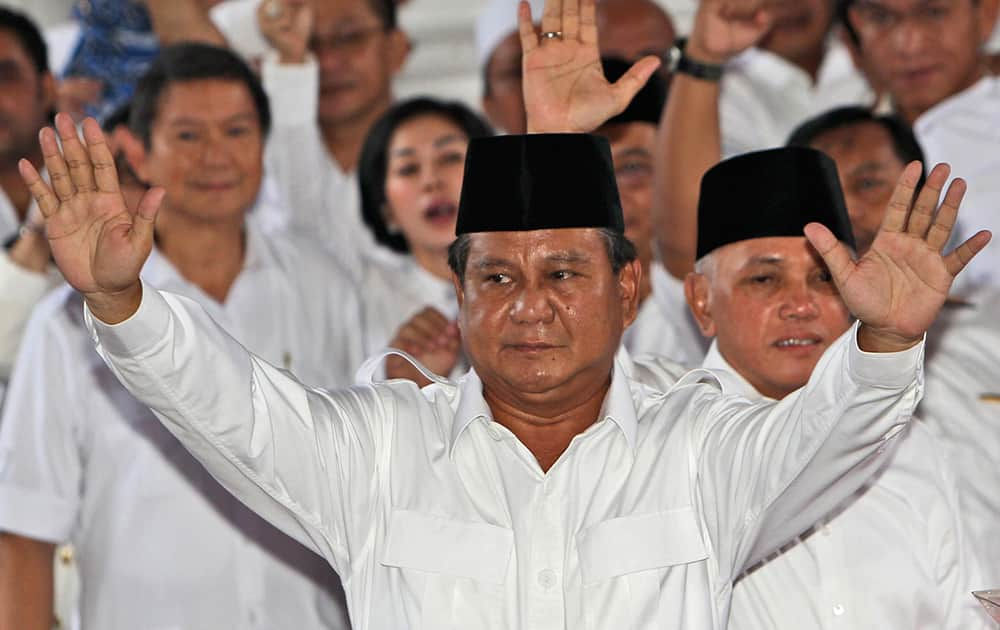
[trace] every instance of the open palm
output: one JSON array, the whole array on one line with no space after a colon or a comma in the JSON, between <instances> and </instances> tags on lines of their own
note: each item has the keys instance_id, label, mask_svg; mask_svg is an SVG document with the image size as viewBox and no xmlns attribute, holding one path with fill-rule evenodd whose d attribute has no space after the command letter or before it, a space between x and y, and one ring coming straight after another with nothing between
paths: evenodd
<instances>
[{"instance_id":1,"label":"open palm","mask_svg":"<svg viewBox=\"0 0 1000 630\"><path fill-rule=\"evenodd\" d=\"M47 170L52 183L48 185L29 162L22 160L19 166L22 177L36 200L45 219L45 228L54 260L68 283L83 294L114 294L138 283L139 272L152 247L153 221L164 191L155 189L146 193L134 214L130 212L120 191L112 154L96 121L87 118L83 123L85 141L81 142L71 118L64 113L56 116L56 124L62 144L61 150L53 131L45 128L40 135L40 142Z\"/></svg>"},{"instance_id":2,"label":"open palm","mask_svg":"<svg viewBox=\"0 0 1000 630\"><path fill-rule=\"evenodd\" d=\"M523 55L522 67L525 104L529 132L591 132L610 118L623 111L659 65L657 57L646 57L638 62L614 84L608 82L603 72L597 40L595 0L546 0L541 23L541 36L535 32L528 4L522 1L519 6L519 29Z\"/></svg>"},{"instance_id":3,"label":"open palm","mask_svg":"<svg viewBox=\"0 0 1000 630\"><path fill-rule=\"evenodd\" d=\"M957 179L950 186L939 209L938 201L950 170L947 165L938 165L929 176L915 203L911 204L921 169L920 163L911 163L900 177L877 237L869 250L856 262L847 247L820 224L810 224L806 229L806 235L824 259L848 308L863 324L880 333L903 341L919 339L932 324L945 301L954 279L968 263L990 240L990 233L982 230L946 256L941 252L949 238L966 188L964 181Z\"/></svg>"}]
</instances>

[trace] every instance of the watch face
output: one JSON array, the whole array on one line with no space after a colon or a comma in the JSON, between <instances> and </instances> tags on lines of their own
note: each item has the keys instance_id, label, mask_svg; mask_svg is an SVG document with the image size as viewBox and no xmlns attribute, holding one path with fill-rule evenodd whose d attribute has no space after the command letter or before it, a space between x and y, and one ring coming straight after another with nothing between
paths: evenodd
<instances>
[{"instance_id":1,"label":"watch face","mask_svg":"<svg viewBox=\"0 0 1000 630\"><path fill-rule=\"evenodd\" d=\"M682 48L676 44L671 47L664 57L664 63L670 72L675 72L683 54Z\"/></svg>"}]
</instances>

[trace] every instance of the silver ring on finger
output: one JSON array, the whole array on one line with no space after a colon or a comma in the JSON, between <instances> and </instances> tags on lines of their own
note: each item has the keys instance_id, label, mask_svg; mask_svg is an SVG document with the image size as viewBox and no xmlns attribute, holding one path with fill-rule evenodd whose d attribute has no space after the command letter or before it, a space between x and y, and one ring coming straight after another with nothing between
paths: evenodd
<instances>
[{"instance_id":1,"label":"silver ring on finger","mask_svg":"<svg viewBox=\"0 0 1000 630\"><path fill-rule=\"evenodd\" d=\"M265 14L268 18L275 19L279 18L282 14L282 6L280 0L267 0L265 7Z\"/></svg>"},{"instance_id":2,"label":"silver ring on finger","mask_svg":"<svg viewBox=\"0 0 1000 630\"><path fill-rule=\"evenodd\" d=\"M563 35L562 31L548 31L546 32L542 32L541 35L542 38L547 40L558 39L562 39Z\"/></svg>"}]
</instances>

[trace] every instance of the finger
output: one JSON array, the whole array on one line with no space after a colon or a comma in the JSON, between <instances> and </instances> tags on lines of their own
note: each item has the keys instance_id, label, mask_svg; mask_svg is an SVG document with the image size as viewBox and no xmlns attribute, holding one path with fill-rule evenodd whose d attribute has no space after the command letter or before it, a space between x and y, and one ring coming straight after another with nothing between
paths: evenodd
<instances>
[{"instance_id":1,"label":"finger","mask_svg":"<svg viewBox=\"0 0 1000 630\"><path fill-rule=\"evenodd\" d=\"M539 45L538 39L533 22L529 3L525 0L521 0L518 6L518 24L519 36L522 48L522 55L526 56Z\"/></svg>"},{"instance_id":2,"label":"finger","mask_svg":"<svg viewBox=\"0 0 1000 630\"><path fill-rule=\"evenodd\" d=\"M635 96L645 85L654 72L659 68L661 62L656 56L647 56L637 62L620 78L612 86L618 106L618 111L615 115L625 110L629 105Z\"/></svg>"},{"instance_id":3,"label":"finger","mask_svg":"<svg viewBox=\"0 0 1000 630\"><path fill-rule=\"evenodd\" d=\"M933 220L943 188L950 174L950 167L946 164L938 164L931 171L918 195L908 220L907 227L907 233L923 238L927 235L927 231Z\"/></svg>"},{"instance_id":4,"label":"finger","mask_svg":"<svg viewBox=\"0 0 1000 630\"><path fill-rule=\"evenodd\" d=\"M113 154L99 125L93 118L88 118L83 123L83 130L96 183L97 189L103 192L119 192L119 182Z\"/></svg>"},{"instance_id":5,"label":"finger","mask_svg":"<svg viewBox=\"0 0 1000 630\"><path fill-rule=\"evenodd\" d=\"M58 210L59 204L59 200L40 175L35 167L26 159L21 159L18 163L18 168L22 179L34 198L43 216L47 218L52 215Z\"/></svg>"},{"instance_id":6,"label":"finger","mask_svg":"<svg viewBox=\"0 0 1000 630\"><path fill-rule=\"evenodd\" d=\"M155 219L165 195L165 188L155 187L146 191L141 198L133 218L131 236L133 244L140 245L144 250L151 248L154 240Z\"/></svg>"},{"instance_id":7,"label":"finger","mask_svg":"<svg viewBox=\"0 0 1000 630\"><path fill-rule=\"evenodd\" d=\"M541 24L541 28L542 32L558 32L562 30L562 22L563 0L545 0Z\"/></svg>"},{"instance_id":8,"label":"finger","mask_svg":"<svg viewBox=\"0 0 1000 630\"><path fill-rule=\"evenodd\" d=\"M575 41L580 34L580 22L581 0L562 0L562 5L561 30L565 40Z\"/></svg>"},{"instance_id":9,"label":"finger","mask_svg":"<svg viewBox=\"0 0 1000 630\"><path fill-rule=\"evenodd\" d=\"M941 251L950 238L955 224L961 203L967 189L967 184L962 178L956 178L949 187L944 200L927 234L927 244L936 251Z\"/></svg>"},{"instance_id":10,"label":"finger","mask_svg":"<svg viewBox=\"0 0 1000 630\"><path fill-rule=\"evenodd\" d=\"M958 275L979 252L983 250L990 241L992 236L991 232L983 230L971 237L959 246L952 252L944 258L944 262L948 271L953 277Z\"/></svg>"},{"instance_id":11,"label":"finger","mask_svg":"<svg viewBox=\"0 0 1000 630\"><path fill-rule=\"evenodd\" d=\"M596 46L598 43L598 31L596 17L596 0L580 0L579 13L579 33L578 37L581 42Z\"/></svg>"},{"instance_id":12,"label":"finger","mask_svg":"<svg viewBox=\"0 0 1000 630\"><path fill-rule=\"evenodd\" d=\"M55 132L51 128L45 127L39 133L39 141L52 189L59 200L68 200L76 193L75 188L71 180L66 163L61 153Z\"/></svg>"},{"instance_id":13,"label":"finger","mask_svg":"<svg viewBox=\"0 0 1000 630\"><path fill-rule=\"evenodd\" d=\"M55 123L61 142L63 154L68 167L70 178L78 192L91 192L97 189L94 179L94 170L91 165L87 150L80 140L76 126L71 117L64 113L58 113L55 118Z\"/></svg>"},{"instance_id":14,"label":"finger","mask_svg":"<svg viewBox=\"0 0 1000 630\"><path fill-rule=\"evenodd\" d=\"M881 226L881 231L892 232L900 232L905 229L912 201L922 168L921 162L913 161L905 168L897 183L890 200Z\"/></svg>"},{"instance_id":15,"label":"finger","mask_svg":"<svg viewBox=\"0 0 1000 630\"><path fill-rule=\"evenodd\" d=\"M854 268L855 263L848 247L836 238L827 227L819 223L811 222L805 226L804 231L806 237L823 259L833 278L836 286L841 287Z\"/></svg>"}]
</instances>

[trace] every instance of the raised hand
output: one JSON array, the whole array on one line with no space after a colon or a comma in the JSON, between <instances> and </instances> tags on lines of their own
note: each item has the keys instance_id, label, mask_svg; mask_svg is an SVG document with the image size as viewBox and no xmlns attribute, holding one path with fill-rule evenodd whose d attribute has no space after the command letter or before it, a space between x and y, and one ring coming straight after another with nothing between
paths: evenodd
<instances>
[{"instance_id":1,"label":"raised hand","mask_svg":"<svg viewBox=\"0 0 1000 630\"><path fill-rule=\"evenodd\" d=\"M271 46L279 52L280 62L290 64L304 63L313 23L313 8L307 0L261 0L257 10L257 18L260 31Z\"/></svg>"},{"instance_id":2,"label":"raised hand","mask_svg":"<svg viewBox=\"0 0 1000 630\"><path fill-rule=\"evenodd\" d=\"M773 17L769 9L774 0L701 0L687 45L686 52L691 58L701 62L720 64L758 43L770 29Z\"/></svg>"},{"instance_id":3,"label":"raised hand","mask_svg":"<svg viewBox=\"0 0 1000 630\"><path fill-rule=\"evenodd\" d=\"M83 122L84 142L79 137L70 115L62 113L56 116L56 125L62 144L61 149L52 128L45 128L40 133L40 144L51 183L50 187L27 160L20 160L19 170L44 216L46 234L54 260L68 283L84 295L96 315L105 321L126 319L137 307L141 291L139 273L152 248L154 219L164 194L163 189L152 189L145 194L134 213L129 211L120 191L113 156L96 121L89 118Z\"/></svg>"},{"instance_id":4,"label":"raised hand","mask_svg":"<svg viewBox=\"0 0 1000 630\"><path fill-rule=\"evenodd\" d=\"M614 84L609 84L604 75L600 60L595 13L595 0L546 0L541 23L541 36L535 32L528 2L521 0L518 10L519 31L523 54L523 86L529 133L591 132L610 118L623 111L659 65L659 59L650 55L640 60Z\"/></svg>"},{"instance_id":5,"label":"raised hand","mask_svg":"<svg viewBox=\"0 0 1000 630\"><path fill-rule=\"evenodd\" d=\"M966 184L959 178L951 184L939 209L938 202L951 168L941 163L933 169L916 201L912 203L922 167L917 161L907 167L897 184L879 231L869 251L856 262L847 247L836 239L828 229L814 222L805 227L806 236L823 258L848 308L863 324L859 339L862 349L870 351L887 351L904 349L917 343L933 322L944 303L955 278L992 237L988 231L981 231L967 240L946 256L941 253L954 227Z\"/></svg>"},{"instance_id":6,"label":"raised hand","mask_svg":"<svg viewBox=\"0 0 1000 630\"><path fill-rule=\"evenodd\" d=\"M389 346L407 352L436 374L443 376L448 376L457 363L461 349L461 343L457 323L446 318L438 311L431 307L426 307L402 326ZM430 383L421 373L408 362L400 357L392 356L386 360L386 373L388 378L402 378L414 381L422 387Z\"/></svg>"}]
</instances>

